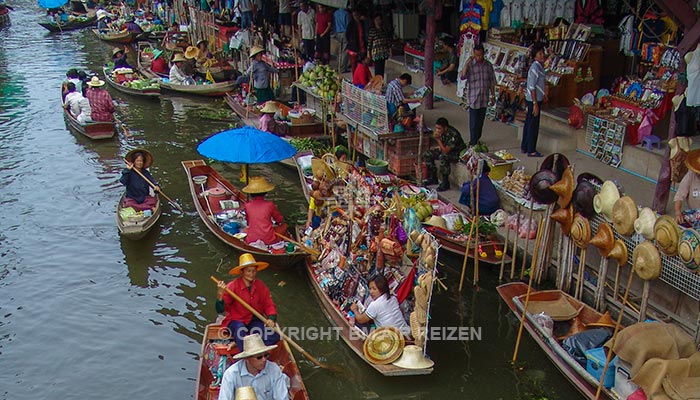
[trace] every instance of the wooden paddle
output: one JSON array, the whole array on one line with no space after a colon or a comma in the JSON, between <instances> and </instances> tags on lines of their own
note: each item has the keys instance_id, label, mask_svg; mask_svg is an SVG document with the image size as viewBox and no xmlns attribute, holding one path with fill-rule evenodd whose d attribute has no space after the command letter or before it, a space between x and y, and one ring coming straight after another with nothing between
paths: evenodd
<instances>
[{"instance_id":1,"label":"wooden paddle","mask_svg":"<svg viewBox=\"0 0 700 400\"><path fill-rule=\"evenodd\" d=\"M502 282L503 278L505 263L505 259L507 252L509 244L510 235L511 227L510 229L510 224L508 224L506 219L506 234L505 241L502 258L501 261L499 275L499 282Z\"/></svg>"},{"instance_id":2,"label":"wooden paddle","mask_svg":"<svg viewBox=\"0 0 700 400\"><path fill-rule=\"evenodd\" d=\"M320 252L317 250L306 246L301 243L290 238L280 233L276 232L275 231L275 235L283 239L300 247L301 249L314 256L317 257L320 255Z\"/></svg>"},{"instance_id":3,"label":"wooden paddle","mask_svg":"<svg viewBox=\"0 0 700 400\"><path fill-rule=\"evenodd\" d=\"M131 168L130 170L135 172L140 176L155 190L156 190L168 200L170 204L179 210L179 211L184 212L183 208L177 203L169 197L161 190L158 188L147 178L137 169L135 168Z\"/></svg>"},{"instance_id":4,"label":"wooden paddle","mask_svg":"<svg viewBox=\"0 0 700 400\"><path fill-rule=\"evenodd\" d=\"M294 341L287 336L280 328L278 324L275 324L274 329L284 341L290 344L310 361L322 368L332 370L339 372L343 371L340 367L330 366L321 362L310 354ZM256 317L265 323L269 320L261 314L246 302L227 287L225 287L226 292L242 305ZM213 276L210 276L211 280L218 285L221 281Z\"/></svg>"}]
</instances>

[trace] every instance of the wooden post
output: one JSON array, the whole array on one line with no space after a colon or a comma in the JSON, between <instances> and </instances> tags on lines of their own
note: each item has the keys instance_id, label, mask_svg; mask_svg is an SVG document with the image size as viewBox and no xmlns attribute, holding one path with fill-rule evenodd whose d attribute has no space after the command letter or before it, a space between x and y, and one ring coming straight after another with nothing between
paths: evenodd
<instances>
[{"instance_id":1,"label":"wooden post","mask_svg":"<svg viewBox=\"0 0 700 400\"><path fill-rule=\"evenodd\" d=\"M518 245L520 225L521 210L521 206L518 202L517 211L517 215L515 225L515 235L513 249L513 253L511 262L510 275L510 280L514 280L514 273L516 261L516 258L518 250Z\"/></svg>"},{"instance_id":2,"label":"wooden post","mask_svg":"<svg viewBox=\"0 0 700 400\"><path fill-rule=\"evenodd\" d=\"M530 207L528 215L527 228L526 239L523 256L523 259L521 263L520 279L522 280L524 277L525 266L526 266L527 255L529 251L529 244L530 240L529 238L529 234L531 227L532 221L532 217L534 204L532 200L530 202Z\"/></svg>"}]
</instances>

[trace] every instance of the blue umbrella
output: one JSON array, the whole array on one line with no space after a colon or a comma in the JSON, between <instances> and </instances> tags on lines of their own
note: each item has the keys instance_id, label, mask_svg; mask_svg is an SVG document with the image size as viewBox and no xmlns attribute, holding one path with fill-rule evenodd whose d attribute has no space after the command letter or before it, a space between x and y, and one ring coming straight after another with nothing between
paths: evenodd
<instances>
[{"instance_id":1,"label":"blue umbrella","mask_svg":"<svg viewBox=\"0 0 700 400\"><path fill-rule=\"evenodd\" d=\"M64 5L69 1L67 0L38 0L38 3L40 7L50 9L62 7Z\"/></svg>"},{"instance_id":2,"label":"blue umbrella","mask_svg":"<svg viewBox=\"0 0 700 400\"><path fill-rule=\"evenodd\" d=\"M206 139L198 145L197 150L203 156L220 161L245 164L268 163L279 161L292 157L297 151L294 146L277 136L251 127L245 127L223 131L213 135Z\"/></svg>"}]
</instances>

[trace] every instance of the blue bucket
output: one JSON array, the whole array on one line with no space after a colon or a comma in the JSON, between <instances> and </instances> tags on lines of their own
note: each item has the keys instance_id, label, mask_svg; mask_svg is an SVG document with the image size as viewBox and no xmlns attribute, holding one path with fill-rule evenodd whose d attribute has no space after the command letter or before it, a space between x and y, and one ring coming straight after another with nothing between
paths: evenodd
<instances>
[{"instance_id":1,"label":"blue bucket","mask_svg":"<svg viewBox=\"0 0 700 400\"><path fill-rule=\"evenodd\" d=\"M234 234L239 233L240 229L239 223L234 221L235 222L230 222L224 225L223 228L224 231L229 234Z\"/></svg>"}]
</instances>

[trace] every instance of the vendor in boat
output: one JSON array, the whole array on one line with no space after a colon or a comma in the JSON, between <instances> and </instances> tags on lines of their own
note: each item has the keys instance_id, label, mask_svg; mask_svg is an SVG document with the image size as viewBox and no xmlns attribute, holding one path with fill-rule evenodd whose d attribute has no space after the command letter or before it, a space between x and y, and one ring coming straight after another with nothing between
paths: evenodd
<instances>
[{"instance_id":1,"label":"vendor in boat","mask_svg":"<svg viewBox=\"0 0 700 400\"><path fill-rule=\"evenodd\" d=\"M239 349L244 348L244 339L247 335L257 333L261 335L265 344L270 345L277 343L281 338L274 330L277 312L269 290L264 283L256 278L258 272L265 269L270 265L266 262L257 262L251 253L244 253L239 256L239 265L229 271L229 275L241 275L227 284L223 280L218 283L217 300L215 304L216 310L219 314L226 313L221 325L228 328ZM260 314L266 317L263 321L254 316L250 311L237 301L227 292L226 288L238 296Z\"/></svg>"},{"instance_id":2,"label":"vendor in boat","mask_svg":"<svg viewBox=\"0 0 700 400\"><path fill-rule=\"evenodd\" d=\"M68 92L68 83L73 83L75 86L77 92L83 93L83 82L80 77L79 72L74 68L67 71L66 75L66 79L62 85L62 91L64 98Z\"/></svg>"},{"instance_id":3,"label":"vendor in boat","mask_svg":"<svg viewBox=\"0 0 700 400\"><path fill-rule=\"evenodd\" d=\"M174 57L172 61L173 63L170 69L169 74L169 82L172 84L181 85L185 84L186 80L190 79L182 70L183 65L186 60L183 54L177 53Z\"/></svg>"},{"instance_id":4,"label":"vendor in boat","mask_svg":"<svg viewBox=\"0 0 700 400\"><path fill-rule=\"evenodd\" d=\"M97 28L100 33L107 33L110 29L110 24L111 20L109 15L106 12L99 15L98 16Z\"/></svg>"},{"instance_id":5,"label":"vendor in boat","mask_svg":"<svg viewBox=\"0 0 700 400\"><path fill-rule=\"evenodd\" d=\"M252 177L247 185L241 191L250 195L251 199L245 204L246 216L248 227L246 238L246 243L251 244L261 241L266 245L272 244L279 241L275 234L275 230L273 225L273 221L278 225L284 225L284 218L273 202L265 199L265 195L276 187L267 181L264 177Z\"/></svg>"},{"instance_id":6,"label":"vendor in boat","mask_svg":"<svg viewBox=\"0 0 700 400\"><path fill-rule=\"evenodd\" d=\"M147 210L155 211L158 200L155 193L161 191L155 180L147 169L152 165L153 159L151 153L144 149L135 149L126 154L125 160L127 167L122 171L122 175L120 181L126 188L126 192L123 207L131 207L138 211Z\"/></svg>"},{"instance_id":7,"label":"vendor in boat","mask_svg":"<svg viewBox=\"0 0 700 400\"><path fill-rule=\"evenodd\" d=\"M212 54L208 51L208 40L199 40L196 47L198 51L196 59L198 65L202 65L208 60L212 58Z\"/></svg>"},{"instance_id":8,"label":"vendor in boat","mask_svg":"<svg viewBox=\"0 0 700 400\"><path fill-rule=\"evenodd\" d=\"M252 61L248 69L245 74L247 76L252 76L253 81L252 83L258 104L263 104L270 100L276 99L270 85L270 74L278 72L277 69L266 63L262 58L264 51L261 47L253 46L250 51L250 57Z\"/></svg>"},{"instance_id":9,"label":"vendor in boat","mask_svg":"<svg viewBox=\"0 0 700 400\"><path fill-rule=\"evenodd\" d=\"M125 50L119 47L115 47L112 51L112 58L114 66L113 69L126 68L133 69L133 67L128 64L126 55Z\"/></svg>"},{"instance_id":10,"label":"vendor in boat","mask_svg":"<svg viewBox=\"0 0 700 400\"><path fill-rule=\"evenodd\" d=\"M334 149L334 154L338 160L338 161L347 162L348 160L349 151L347 147L342 145L337 145Z\"/></svg>"},{"instance_id":11,"label":"vendor in boat","mask_svg":"<svg viewBox=\"0 0 700 400\"><path fill-rule=\"evenodd\" d=\"M277 363L268 361L271 351L277 348L276 344L266 345L258 334L253 334L245 337L241 352L233 356L233 360L239 360L225 370L222 378L218 400L229 400L242 398L247 399L257 398L259 400L269 399L276 400L289 400L289 392L290 380ZM250 391L254 392L254 397ZM247 394L252 396L242 396Z\"/></svg>"},{"instance_id":12,"label":"vendor in boat","mask_svg":"<svg viewBox=\"0 0 700 400\"><path fill-rule=\"evenodd\" d=\"M124 28L129 32L132 32L138 34L144 33L142 29L138 24L134 22L134 17L133 15L129 15L125 17L126 24L125 22Z\"/></svg>"},{"instance_id":13,"label":"vendor in boat","mask_svg":"<svg viewBox=\"0 0 700 400\"><path fill-rule=\"evenodd\" d=\"M489 177L490 167L484 163L479 181L478 205L479 215L490 215L499 209L500 203L497 191L493 183ZM471 212L474 205L471 200L472 192L476 194L476 187L472 187L474 181L470 181L464 182L461 189L461 195L459 199L459 203L468 206Z\"/></svg>"},{"instance_id":14,"label":"vendor in boat","mask_svg":"<svg viewBox=\"0 0 700 400\"><path fill-rule=\"evenodd\" d=\"M164 75L169 73L167 63L163 57L162 58L163 51L159 49L155 49L153 52L153 59L150 68L153 72Z\"/></svg>"},{"instance_id":15,"label":"vendor in boat","mask_svg":"<svg viewBox=\"0 0 700 400\"><path fill-rule=\"evenodd\" d=\"M355 321L362 324L372 321L377 328L386 326L398 328L406 337L410 336L410 328L406 322L401 311L398 300L395 296L390 293L388 282L384 276L380 273L369 280L369 293L372 300L364 312L359 312L359 308L357 304L351 304L351 310L355 315Z\"/></svg>"},{"instance_id":16,"label":"vendor in boat","mask_svg":"<svg viewBox=\"0 0 700 400\"><path fill-rule=\"evenodd\" d=\"M279 136L283 136L287 134L288 130L288 126L284 123L277 122L274 117L275 114L280 111L275 101L267 101L263 107L260 111L261 112L261 116L259 120L259 129L262 131L268 132Z\"/></svg>"},{"instance_id":17,"label":"vendor in boat","mask_svg":"<svg viewBox=\"0 0 700 400\"><path fill-rule=\"evenodd\" d=\"M91 107L88 99L84 97L80 91L77 91L76 86L73 82L68 82L66 86L68 91L65 98L64 104L64 108L68 110L76 119L81 124L85 124L92 121L91 118Z\"/></svg>"},{"instance_id":18,"label":"vendor in boat","mask_svg":"<svg viewBox=\"0 0 700 400\"><path fill-rule=\"evenodd\" d=\"M104 88L105 82L94 75L87 83L89 87L85 95L89 101L91 109L91 117L93 121L100 122L104 122L113 121L113 114L115 110L113 100L111 96Z\"/></svg>"}]
</instances>

